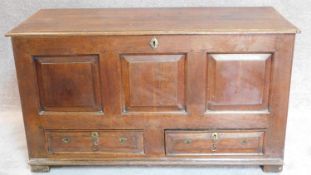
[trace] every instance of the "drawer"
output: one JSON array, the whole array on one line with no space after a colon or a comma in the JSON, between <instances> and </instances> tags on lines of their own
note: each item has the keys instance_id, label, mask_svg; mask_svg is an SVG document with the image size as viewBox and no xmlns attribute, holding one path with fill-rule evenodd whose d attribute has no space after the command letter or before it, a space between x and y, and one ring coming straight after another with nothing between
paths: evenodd
<instances>
[{"instance_id":1,"label":"drawer","mask_svg":"<svg viewBox=\"0 0 311 175\"><path fill-rule=\"evenodd\" d=\"M165 131L166 153L168 155L215 155L236 155L258 155L263 154L263 142L264 132L260 131L219 131L215 132L205 131L193 131L171 130Z\"/></svg>"},{"instance_id":2,"label":"drawer","mask_svg":"<svg viewBox=\"0 0 311 175\"><path fill-rule=\"evenodd\" d=\"M92 153L99 154L97 153L114 154L144 154L143 131L139 130L112 130L76 131L72 131L59 130L55 131L46 131L47 147L49 154L62 153Z\"/></svg>"}]
</instances>

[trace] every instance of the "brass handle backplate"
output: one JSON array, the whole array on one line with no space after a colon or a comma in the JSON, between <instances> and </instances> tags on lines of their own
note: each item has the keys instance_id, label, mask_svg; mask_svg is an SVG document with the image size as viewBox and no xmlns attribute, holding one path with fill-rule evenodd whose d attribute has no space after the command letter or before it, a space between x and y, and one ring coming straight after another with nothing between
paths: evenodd
<instances>
[{"instance_id":1,"label":"brass handle backplate","mask_svg":"<svg viewBox=\"0 0 311 175\"><path fill-rule=\"evenodd\" d=\"M63 143L67 144L70 143L71 139L69 137L65 137L62 139Z\"/></svg>"},{"instance_id":2,"label":"brass handle backplate","mask_svg":"<svg viewBox=\"0 0 311 175\"><path fill-rule=\"evenodd\" d=\"M97 132L91 132L92 147L93 152L94 151L98 151L99 136L99 133Z\"/></svg>"},{"instance_id":3,"label":"brass handle backplate","mask_svg":"<svg viewBox=\"0 0 311 175\"><path fill-rule=\"evenodd\" d=\"M247 140L245 139L240 142L243 146L244 145L247 144Z\"/></svg>"},{"instance_id":4,"label":"brass handle backplate","mask_svg":"<svg viewBox=\"0 0 311 175\"><path fill-rule=\"evenodd\" d=\"M122 144L126 143L127 139L126 137L120 137L119 140L120 144Z\"/></svg>"},{"instance_id":5,"label":"brass handle backplate","mask_svg":"<svg viewBox=\"0 0 311 175\"><path fill-rule=\"evenodd\" d=\"M186 144L191 144L192 142L192 140L190 139L185 139L184 142Z\"/></svg>"},{"instance_id":6,"label":"brass handle backplate","mask_svg":"<svg viewBox=\"0 0 311 175\"><path fill-rule=\"evenodd\" d=\"M155 49L159 47L159 42L156 37L154 37L150 40L149 44L151 47L151 48Z\"/></svg>"},{"instance_id":7,"label":"brass handle backplate","mask_svg":"<svg viewBox=\"0 0 311 175\"><path fill-rule=\"evenodd\" d=\"M213 142L211 146L211 150L212 152L216 152L217 148L216 145L217 141L219 138L219 134L217 133L212 133L211 136L212 142Z\"/></svg>"}]
</instances>

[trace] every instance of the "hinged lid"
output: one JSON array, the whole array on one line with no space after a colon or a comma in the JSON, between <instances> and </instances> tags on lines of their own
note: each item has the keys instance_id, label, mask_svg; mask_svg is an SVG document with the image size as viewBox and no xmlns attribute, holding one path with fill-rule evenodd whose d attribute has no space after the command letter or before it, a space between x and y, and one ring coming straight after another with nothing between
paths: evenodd
<instances>
[{"instance_id":1,"label":"hinged lid","mask_svg":"<svg viewBox=\"0 0 311 175\"><path fill-rule=\"evenodd\" d=\"M290 23L271 7L217 7L199 8L195 8L132 8L118 9L114 8L104 9L43 9L36 13L27 20L6 34L8 36L38 36L42 35L46 36L63 35L144 35L167 34L234 34L257 33L296 33L300 30Z\"/></svg>"}]
</instances>

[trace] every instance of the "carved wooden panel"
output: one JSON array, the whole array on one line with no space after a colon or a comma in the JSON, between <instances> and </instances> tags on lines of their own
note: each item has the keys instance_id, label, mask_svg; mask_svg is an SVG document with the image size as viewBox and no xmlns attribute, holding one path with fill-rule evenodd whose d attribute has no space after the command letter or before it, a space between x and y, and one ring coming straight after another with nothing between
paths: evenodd
<instances>
[{"instance_id":1,"label":"carved wooden panel","mask_svg":"<svg viewBox=\"0 0 311 175\"><path fill-rule=\"evenodd\" d=\"M128 112L134 111L135 112L149 111L153 112L162 111L185 111L185 55L123 55L121 59L122 65L122 72L123 96L124 100L123 111Z\"/></svg>"},{"instance_id":2,"label":"carved wooden panel","mask_svg":"<svg viewBox=\"0 0 311 175\"><path fill-rule=\"evenodd\" d=\"M87 56L42 56L34 58L36 66L37 79L40 97L40 111L55 111L60 112L65 111L69 112L76 111L99 111L102 109L101 105L100 88L99 75L98 60L98 56L92 55Z\"/></svg>"},{"instance_id":3,"label":"carved wooden panel","mask_svg":"<svg viewBox=\"0 0 311 175\"><path fill-rule=\"evenodd\" d=\"M271 65L271 54L208 54L207 98L207 110L264 110L268 109L268 102L270 81Z\"/></svg>"}]
</instances>

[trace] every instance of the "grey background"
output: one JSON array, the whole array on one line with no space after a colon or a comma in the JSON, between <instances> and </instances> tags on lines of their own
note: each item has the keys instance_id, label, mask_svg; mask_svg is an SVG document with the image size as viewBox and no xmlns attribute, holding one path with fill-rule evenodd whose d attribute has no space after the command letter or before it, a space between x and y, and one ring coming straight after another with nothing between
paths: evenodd
<instances>
[{"instance_id":1,"label":"grey background","mask_svg":"<svg viewBox=\"0 0 311 175\"><path fill-rule=\"evenodd\" d=\"M176 7L231 6L273 6L286 18L301 29L302 33L297 35L296 40L291 88L290 99L288 126L286 141L285 168L282 174L307 174L311 168L311 144L309 140L309 133L311 133L311 120L309 115L311 111L311 83L310 79L311 73L311 58L309 58L311 42L311 0L240 0L238 1L214 0L108 0L5 0L0 0L0 139L0 175L5 174L29 174L29 168L26 163L27 159L26 143L24 134L19 97L14 64L10 39L3 36L10 29L41 8L73 8L126 7ZM52 169L51 174L91 174L95 173L108 174L194 174L262 174L261 170L257 167L195 168L163 168L157 167L153 168L121 167L123 168L87 167L72 168L58 168Z\"/></svg>"}]
</instances>

